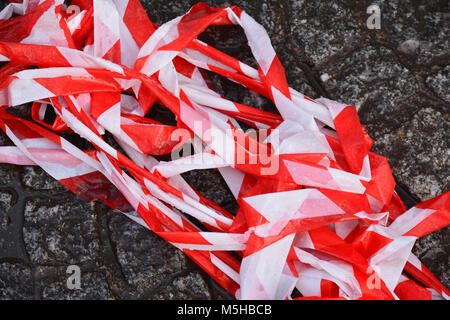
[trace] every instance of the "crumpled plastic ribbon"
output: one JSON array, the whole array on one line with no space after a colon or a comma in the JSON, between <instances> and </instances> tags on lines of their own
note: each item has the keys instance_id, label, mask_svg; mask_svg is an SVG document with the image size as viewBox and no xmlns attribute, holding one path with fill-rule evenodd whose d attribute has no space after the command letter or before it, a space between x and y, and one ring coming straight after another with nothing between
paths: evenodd
<instances>
[{"instance_id":1,"label":"crumpled plastic ribbon","mask_svg":"<svg viewBox=\"0 0 450 320\"><path fill-rule=\"evenodd\" d=\"M150 21L138 0L73 0L67 9L61 0L12 1L0 14L0 59L4 64L0 71L0 127L16 146L0 146L0 162L22 165L38 165L74 193L87 200L99 199L151 230L184 252L237 299L448 299L450 293L411 252L416 239L449 225L450 196L448 192L406 210L394 189L395 185L387 159L370 151L373 142L359 121L356 108L323 98L314 101L288 86L283 68L263 27L237 6L214 8L199 2L186 14L159 26ZM258 65L255 69L198 40L198 35L211 25L239 25L243 30ZM239 212L234 216L192 188L179 174L190 170L217 168L239 204ZM214 72L272 100L281 115L259 110L227 99L216 93L204 70ZM156 102L175 113L177 126L169 126L145 116ZM152 156L170 153L193 143L195 154L161 163ZM10 114L7 109L31 102L32 122ZM74 132L92 144L92 150L81 150L62 136ZM269 132L267 139L260 141L240 129L243 122L260 133ZM121 148L120 152L103 139L107 130ZM57 117L51 124L45 118L51 108ZM253 140L257 151L248 147ZM275 162L278 170L270 170ZM214 137L205 133L214 131Z\"/></svg>"}]
</instances>

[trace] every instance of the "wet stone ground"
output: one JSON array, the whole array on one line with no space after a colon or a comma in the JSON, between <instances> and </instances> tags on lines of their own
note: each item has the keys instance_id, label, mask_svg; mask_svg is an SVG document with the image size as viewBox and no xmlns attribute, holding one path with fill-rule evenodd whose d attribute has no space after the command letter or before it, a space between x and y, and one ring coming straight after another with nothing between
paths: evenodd
<instances>
[{"instance_id":1,"label":"wet stone ground","mask_svg":"<svg viewBox=\"0 0 450 320\"><path fill-rule=\"evenodd\" d=\"M368 1L346 0L334 1L241 0L237 1L206 1L216 6L237 4L265 27L284 66L290 86L313 98L324 96L357 106L362 121L375 141L374 151L387 157L397 182L409 196L409 204L425 200L449 190L450 149L448 144L450 95L450 53L449 48L450 10L448 1ZM71 194L39 168L1 164L0 169L0 299L229 299L207 275L183 254L152 233L99 202L86 202ZM450 286L450 238L448 227L418 240L413 251L446 286ZM236 27L211 27L200 37L205 41L254 66L243 32ZM236 211L231 195L216 171L185 173L185 178L208 197L231 211ZM141 1L152 20L159 25L186 12L196 1L155 1ZM267 110L274 110L271 103L231 82L211 75L219 91L230 99ZM65 282L69 276L66 272L69 265L78 265L81 271L81 289L69 290ZM371 4L377 4L381 11L381 29L368 29L366 22L369 16L366 11ZM27 116L29 106L22 106L15 111ZM9 145L10 141L0 133L0 145Z\"/></svg>"}]
</instances>

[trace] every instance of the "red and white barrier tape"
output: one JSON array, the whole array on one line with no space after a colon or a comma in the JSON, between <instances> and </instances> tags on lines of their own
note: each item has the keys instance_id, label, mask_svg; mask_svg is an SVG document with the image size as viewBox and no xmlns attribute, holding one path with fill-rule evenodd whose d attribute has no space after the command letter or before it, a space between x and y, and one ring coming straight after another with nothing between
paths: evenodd
<instances>
[{"instance_id":1,"label":"red and white barrier tape","mask_svg":"<svg viewBox=\"0 0 450 320\"><path fill-rule=\"evenodd\" d=\"M288 86L283 68L263 27L238 7L213 8L203 3L196 4L189 12L158 27L150 21L138 0L73 0L67 9L60 0L26 0L9 4L0 14L0 60L6 63L0 70L0 127L16 146L0 147L0 162L22 165L38 165L74 193L87 200L101 199L110 206L150 229L184 252L237 299L448 299L450 293L411 252L415 239L449 225L450 196L448 192L407 210L394 191L395 184L387 159L370 151L373 142L360 122L355 107L322 98L314 101ZM258 66L257 70L198 40L198 36L210 25L237 25L243 29ZM234 216L192 188L180 175L188 170L212 168L219 171L239 204L239 212ZM226 99L215 92L204 70L217 73L272 100L281 115L263 111ZM166 125L145 116L157 101L176 115L177 126ZM62 137L64 132L75 132L92 144L92 150L81 150ZM30 102L33 122L9 114L6 109ZM102 138L107 130L123 150L117 150ZM52 125L44 122L47 109L53 109L57 116ZM172 161L160 162L151 156L172 153ZM240 123L250 126L254 130L243 132ZM304 296L300 298L291 296L295 288ZM177 156L182 148L184 157Z\"/></svg>"}]
</instances>

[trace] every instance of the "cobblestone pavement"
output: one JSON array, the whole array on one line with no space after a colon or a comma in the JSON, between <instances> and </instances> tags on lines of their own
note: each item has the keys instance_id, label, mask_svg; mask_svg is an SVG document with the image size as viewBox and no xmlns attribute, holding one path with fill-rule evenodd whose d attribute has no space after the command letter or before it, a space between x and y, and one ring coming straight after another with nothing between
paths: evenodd
<instances>
[{"instance_id":1,"label":"cobblestone pavement","mask_svg":"<svg viewBox=\"0 0 450 320\"><path fill-rule=\"evenodd\" d=\"M239 0L235 1L206 1L212 5L219 6L236 4L245 10L266 28L285 68L289 84L312 98L324 96L357 106L362 122L375 140L374 151L388 157L397 182L412 198L410 202L425 200L449 190L449 147L448 142L450 94L449 55L450 13L448 1L372 1L342 0L335 1ZM72 195L39 168L0 165L0 299L229 299L207 275L183 254L152 233L99 202L85 202ZM449 227L418 240L413 250L446 286L450 287L450 270L449 266L450 238ZM236 27L211 27L200 37L205 41L254 66L243 32ZM236 204L220 177L215 171L185 173L186 178L205 195L231 211L236 211ZM152 20L160 24L186 12L196 1L155 1L141 1ZM219 91L233 100L268 110L274 110L270 102L226 80L213 76ZM69 290L66 286L66 268L73 263L81 268L81 290ZM368 30L366 9L373 3L381 7L381 29ZM26 116L29 106L23 106L16 111ZM10 145L3 133L0 137L0 145Z\"/></svg>"}]
</instances>

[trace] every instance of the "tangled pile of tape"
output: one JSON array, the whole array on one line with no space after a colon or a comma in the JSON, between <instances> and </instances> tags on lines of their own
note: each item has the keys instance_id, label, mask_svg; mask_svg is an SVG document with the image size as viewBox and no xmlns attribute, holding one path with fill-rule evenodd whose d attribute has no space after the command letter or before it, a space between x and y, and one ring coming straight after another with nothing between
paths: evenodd
<instances>
[{"instance_id":1,"label":"tangled pile of tape","mask_svg":"<svg viewBox=\"0 0 450 320\"><path fill-rule=\"evenodd\" d=\"M450 224L450 196L448 192L407 210L394 190L395 184L387 159L370 151L373 142L360 122L355 107L322 98L313 100L288 86L283 68L263 27L241 9L235 6L214 8L199 2L186 14L159 26L152 23L138 0L73 0L68 8L61 0L24 0L11 2L0 14L0 58L3 63L0 73L0 127L15 145L0 147L0 162L39 166L78 196L88 200L101 199L112 208L150 229L189 256L229 293L241 299L448 299L450 293L411 252L416 239ZM258 67L254 68L196 39L210 25L237 25L243 29ZM218 169L239 205L238 213L233 215L191 187L180 174L195 169ZM226 99L216 92L205 70L216 73L273 101L279 114L264 111ZM176 125L164 124L148 117L149 111L156 103L168 108L176 116ZM67 140L67 133L75 133L91 144L89 150L82 150ZM32 122L12 114L9 110L24 104L31 107ZM172 154L171 161L158 161L155 156ZM51 111L55 117L49 121Z\"/></svg>"}]
</instances>

